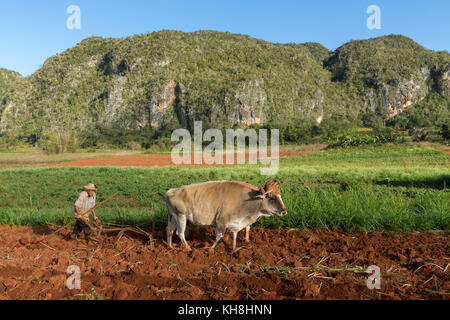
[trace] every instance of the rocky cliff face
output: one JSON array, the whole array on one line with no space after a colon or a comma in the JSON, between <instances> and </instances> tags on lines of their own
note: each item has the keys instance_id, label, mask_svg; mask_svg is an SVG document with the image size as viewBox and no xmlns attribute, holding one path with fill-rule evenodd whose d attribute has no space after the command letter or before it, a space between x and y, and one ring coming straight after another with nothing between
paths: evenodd
<instances>
[{"instance_id":1,"label":"rocky cliff face","mask_svg":"<svg viewBox=\"0 0 450 320\"><path fill-rule=\"evenodd\" d=\"M409 80L405 79L394 85L381 84L378 90L370 88L365 95L367 99L365 105L369 110L386 113L388 117L393 117L401 112L406 108L422 100L430 91L427 85L429 78L425 76L421 79L416 80L412 79Z\"/></svg>"},{"instance_id":2,"label":"rocky cliff face","mask_svg":"<svg viewBox=\"0 0 450 320\"><path fill-rule=\"evenodd\" d=\"M203 120L206 127L245 127L252 124L309 122L318 124L335 113L346 115L350 119L356 119L359 113L372 110L381 116L392 117L421 100L432 91L449 96L449 57L447 52L433 52L425 49L410 39L400 36L389 36L361 41L352 41L331 52L316 42L296 45L271 43L241 35L209 31L187 33L172 31L162 31L149 34L119 39L88 38L72 48L47 60L41 69L32 75L19 81L8 81L7 90L0 88L0 134L27 135L32 134L41 135L58 127L76 133L95 130L97 126L129 130L148 128L159 130L186 127L190 128L195 120Z\"/></svg>"},{"instance_id":3,"label":"rocky cliff face","mask_svg":"<svg viewBox=\"0 0 450 320\"><path fill-rule=\"evenodd\" d=\"M330 58L325 62L325 66L333 73L334 81L341 82L347 86L354 87L363 98L363 102L365 110L371 110L388 117L393 117L401 112L406 108L421 101L432 91L438 90L443 95L449 96L445 88L448 83L444 76L449 69L449 54L445 52L438 53L427 50L408 38L396 35L382 37L368 40L352 41L338 48Z\"/></svg>"},{"instance_id":4,"label":"rocky cliff face","mask_svg":"<svg viewBox=\"0 0 450 320\"><path fill-rule=\"evenodd\" d=\"M266 111L267 103L267 95L262 85L264 81L253 80L241 82L236 91L227 95L224 100L225 111L228 122L233 124L236 123L246 126L253 124L262 124L266 120L267 109ZM218 118L220 114L216 114L215 117Z\"/></svg>"},{"instance_id":5,"label":"rocky cliff face","mask_svg":"<svg viewBox=\"0 0 450 320\"><path fill-rule=\"evenodd\" d=\"M447 71L442 74L441 83L440 87L438 88L440 89L439 92L441 95L450 97L450 71ZM447 69L450 69L450 67L447 67Z\"/></svg>"},{"instance_id":6,"label":"rocky cliff face","mask_svg":"<svg viewBox=\"0 0 450 320\"><path fill-rule=\"evenodd\" d=\"M16 85L18 81L22 79L22 77L19 73L9 70L1 68L0 69L0 100L1 102L3 98L6 93Z\"/></svg>"}]
</instances>

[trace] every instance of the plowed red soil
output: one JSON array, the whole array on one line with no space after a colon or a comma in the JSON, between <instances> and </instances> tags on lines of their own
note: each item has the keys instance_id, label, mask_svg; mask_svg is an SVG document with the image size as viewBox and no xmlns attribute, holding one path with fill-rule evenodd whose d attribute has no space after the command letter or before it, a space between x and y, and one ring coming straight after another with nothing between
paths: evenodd
<instances>
[{"instance_id":1,"label":"plowed red soil","mask_svg":"<svg viewBox=\"0 0 450 320\"><path fill-rule=\"evenodd\" d=\"M81 167L92 166L122 166L141 167L145 167L164 166L175 165L172 161L170 154L147 154L149 155L129 156L120 156L114 157L100 158L81 160L66 162L55 165L60 167L67 166ZM281 157L289 157L298 154L298 152L280 152L279 155ZM192 165L194 165L194 159L192 155L191 160ZM223 163L226 164L225 154L223 158ZM235 163L237 163L237 155L235 154ZM248 154L246 154L246 160L248 160ZM208 165L204 163L200 165Z\"/></svg>"},{"instance_id":2,"label":"plowed red soil","mask_svg":"<svg viewBox=\"0 0 450 320\"><path fill-rule=\"evenodd\" d=\"M231 255L231 242L221 242L214 253L210 253L202 247L211 244L214 238L214 228L193 229L187 238L194 249L191 253L183 251L175 235L175 249L166 249L164 229L156 229L151 242L139 236L126 235L116 242L115 234L102 238L99 243L93 242L87 243L81 239L70 241L64 235L70 233L69 229L64 230L63 235L54 232L56 227L19 227L1 226L0 231L0 299L450 299L450 259L449 232L418 233L372 234L337 232L319 230L309 231L251 229L251 242L247 244L240 238L237 245L243 248ZM378 265L381 270L381 289L368 289L366 285L367 274L363 272L369 265ZM81 289L69 290L66 286L68 265L78 265L81 271Z\"/></svg>"}]
</instances>

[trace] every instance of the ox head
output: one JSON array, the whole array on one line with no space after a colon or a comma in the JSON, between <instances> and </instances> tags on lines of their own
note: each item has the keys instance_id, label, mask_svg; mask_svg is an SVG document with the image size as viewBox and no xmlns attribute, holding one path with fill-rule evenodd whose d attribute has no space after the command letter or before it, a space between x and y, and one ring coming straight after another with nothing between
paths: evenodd
<instances>
[{"instance_id":1,"label":"ox head","mask_svg":"<svg viewBox=\"0 0 450 320\"><path fill-rule=\"evenodd\" d=\"M285 216L287 214L287 210L282 200L278 181L271 179L263 185L260 189L260 194L255 197L259 198L263 200L262 206L264 211L270 215L275 215L281 217Z\"/></svg>"}]
</instances>

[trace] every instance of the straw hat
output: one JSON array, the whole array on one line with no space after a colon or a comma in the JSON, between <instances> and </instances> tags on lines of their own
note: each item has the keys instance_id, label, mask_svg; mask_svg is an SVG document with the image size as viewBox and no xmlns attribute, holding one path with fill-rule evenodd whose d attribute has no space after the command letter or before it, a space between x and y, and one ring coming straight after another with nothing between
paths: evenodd
<instances>
[{"instance_id":1,"label":"straw hat","mask_svg":"<svg viewBox=\"0 0 450 320\"><path fill-rule=\"evenodd\" d=\"M91 183L83 187L84 189L84 190L88 191L89 190L94 190L94 191L98 189L98 188L95 184Z\"/></svg>"}]
</instances>

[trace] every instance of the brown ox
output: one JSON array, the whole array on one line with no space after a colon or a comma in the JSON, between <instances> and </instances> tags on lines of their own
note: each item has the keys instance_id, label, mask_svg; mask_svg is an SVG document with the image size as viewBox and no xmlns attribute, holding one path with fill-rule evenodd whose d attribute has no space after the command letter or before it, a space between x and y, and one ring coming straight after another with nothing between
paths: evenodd
<instances>
[{"instance_id":1,"label":"brown ox","mask_svg":"<svg viewBox=\"0 0 450 320\"><path fill-rule=\"evenodd\" d=\"M251 184L235 181L215 181L193 184L168 190L165 196L167 206L169 213L167 231L167 239L168 247L172 249L172 235L175 230L181 241L187 250L192 250L185 239L185 233L187 220L195 225L216 225L216 240L209 250L213 250L226 232L231 230L233 237L233 252L236 248L237 233L244 228L248 231L250 225L263 216L276 216L281 217L287 214L286 208L282 200L279 188L279 183L275 180L270 180L259 189ZM248 241L248 233L246 237Z\"/></svg>"}]
</instances>

